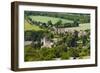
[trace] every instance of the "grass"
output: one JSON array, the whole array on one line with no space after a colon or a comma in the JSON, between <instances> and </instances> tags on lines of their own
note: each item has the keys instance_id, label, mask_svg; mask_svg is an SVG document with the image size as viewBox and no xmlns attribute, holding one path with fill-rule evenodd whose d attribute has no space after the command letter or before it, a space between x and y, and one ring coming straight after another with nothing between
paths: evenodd
<instances>
[{"instance_id":1,"label":"grass","mask_svg":"<svg viewBox=\"0 0 100 73\"><path fill-rule=\"evenodd\" d=\"M81 24L79 25L80 29L86 30L84 29L90 29L90 23L83 23L85 24Z\"/></svg>"},{"instance_id":2,"label":"grass","mask_svg":"<svg viewBox=\"0 0 100 73\"><path fill-rule=\"evenodd\" d=\"M25 20L24 27L25 32L27 30L31 30L35 31L44 30L39 27L40 26L32 25Z\"/></svg>"},{"instance_id":3,"label":"grass","mask_svg":"<svg viewBox=\"0 0 100 73\"><path fill-rule=\"evenodd\" d=\"M67 30L77 30L77 31L90 29L90 23L86 23L82 24L79 24L79 27L71 27L65 29Z\"/></svg>"},{"instance_id":4,"label":"grass","mask_svg":"<svg viewBox=\"0 0 100 73\"><path fill-rule=\"evenodd\" d=\"M50 20L51 20L53 24L57 22L58 20L62 20L62 23L74 22L73 21L65 19L58 18L54 17L42 16L31 16L29 17L33 19L32 20L36 21L40 21L41 22L46 23ZM79 27L74 27L64 28L67 30L77 30L77 31L90 29L90 23L82 23L84 24L79 24ZM34 25L32 25L25 20L25 28L24 26L25 30L31 30L35 31L44 30L38 26Z\"/></svg>"},{"instance_id":5,"label":"grass","mask_svg":"<svg viewBox=\"0 0 100 73\"><path fill-rule=\"evenodd\" d=\"M50 19L54 25L58 20L62 20L62 23L68 23L73 22L73 21L65 19L58 18L54 17L42 16L31 16L29 17L33 19L31 20L38 21L42 22L47 23Z\"/></svg>"},{"instance_id":6,"label":"grass","mask_svg":"<svg viewBox=\"0 0 100 73\"><path fill-rule=\"evenodd\" d=\"M90 29L90 23L86 23L82 24L79 24L79 27L71 27L65 29L67 30L77 30L77 31ZM25 24L24 29L27 30L31 30L35 31L44 30L38 26L34 25L32 25L25 20Z\"/></svg>"}]
</instances>

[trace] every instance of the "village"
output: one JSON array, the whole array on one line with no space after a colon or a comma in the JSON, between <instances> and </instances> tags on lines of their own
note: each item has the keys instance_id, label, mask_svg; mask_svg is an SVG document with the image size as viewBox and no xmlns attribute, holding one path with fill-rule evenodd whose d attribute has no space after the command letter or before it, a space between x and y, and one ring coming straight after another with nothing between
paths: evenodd
<instances>
[{"instance_id":1,"label":"village","mask_svg":"<svg viewBox=\"0 0 100 73\"><path fill-rule=\"evenodd\" d=\"M25 61L30 61L51 60L56 60L73 59L85 59L89 58L90 54L90 28L86 26L90 25L88 24L90 23L79 23L79 19L74 19L73 21L65 22L63 24L63 20L57 20L54 24L51 19L46 22L37 21L33 19L29 16L26 16L25 19L25 23L26 23L32 27L35 27L31 30L25 30L24 33L24 39L25 55Z\"/></svg>"}]
</instances>

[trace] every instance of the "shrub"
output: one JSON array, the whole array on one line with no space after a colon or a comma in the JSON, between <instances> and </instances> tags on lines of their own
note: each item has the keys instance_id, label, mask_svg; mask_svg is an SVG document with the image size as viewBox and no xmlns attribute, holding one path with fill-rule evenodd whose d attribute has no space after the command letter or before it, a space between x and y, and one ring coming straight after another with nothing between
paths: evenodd
<instances>
[{"instance_id":1,"label":"shrub","mask_svg":"<svg viewBox=\"0 0 100 73\"><path fill-rule=\"evenodd\" d=\"M79 49L75 48L71 48L69 51L69 55L70 53L71 57L76 57L74 58L79 57L79 51L80 53Z\"/></svg>"},{"instance_id":2,"label":"shrub","mask_svg":"<svg viewBox=\"0 0 100 73\"><path fill-rule=\"evenodd\" d=\"M52 48L42 48L40 52L40 53L42 56L41 55L42 60L53 60L55 56L54 51L54 49Z\"/></svg>"},{"instance_id":3,"label":"shrub","mask_svg":"<svg viewBox=\"0 0 100 73\"><path fill-rule=\"evenodd\" d=\"M62 61L64 59L69 59L70 57L69 53L66 52L62 52L61 57Z\"/></svg>"},{"instance_id":4,"label":"shrub","mask_svg":"<svg viewBox=\"0 0 100 73\"><path fill-rule=\"evenodd\" d=\"M82 51L79 53L79 58L84 58L85 56L89 56L90 54L90 50L88 48L84 48L80 50Z\"/></svg>"}]
</instances>

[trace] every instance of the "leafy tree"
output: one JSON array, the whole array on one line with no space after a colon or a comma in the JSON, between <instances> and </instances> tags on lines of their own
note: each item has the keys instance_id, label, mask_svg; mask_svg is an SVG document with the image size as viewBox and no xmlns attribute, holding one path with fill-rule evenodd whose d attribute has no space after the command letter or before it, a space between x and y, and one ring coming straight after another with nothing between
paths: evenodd
<instances>
[{"instance_id":1,"label":"leafy tree","mask_svg":"<svg viewBox=\"0 0 100 73\"><path fill-rule=\"evenodd\" d=\"M60 25L62 24L62 20L60 20L56 22L55 25L57 32L58 35L58 30Z\"/></svg>"},{"instance_id":2,"label":"leafy tree","mask_svg":"<svg viewBox=\"0 0 100 73\"><path fill-rule=\"evenodd\" d=\"M61 24L62 26L62 20L60 20L55 23L55 27L58 28Z\"/></svg>"},{"instance_id":3,"label":"leafy tree","mask_svg":"<svg viewBox=\"0 0 100 73\"><path fill-rule=\"evenodd\" d=\"M31 41L32 39L32 33L34 32L30 31L24 31L25 35L24 33L24 37L25 41Z\"/></svg>"},{"instance_id":4,"label":"leafy tree","mask_svg":"<svg viewBox=\"0 0 100 73\"><path fill-rule=\"evenodd\" d=\"M84 35L82 37L83 46L85 46L87 41L87 37L88 36Z\"/></svg>"},{"instance_id":5,"label":"leafy tree","mask_svg":"<svg viewBox=\"0 0 100 73\"><path fill-rule=\"evenodd\" d=\"M74 25L76 27L80 26L79 25L79 21L80 20L76 19L75 18L73 26Z\"/></svg>"},{"instance_id":6,"label":"leafy tree","mask_svg":"<svg viewBox=\"0 0 100 73\"><path fill-rule=\"evenodd\" d=\"M51 20L49 20L47 24L48 24L49 27L52 27L53 25Z\"/></svg>"}]
</instances>

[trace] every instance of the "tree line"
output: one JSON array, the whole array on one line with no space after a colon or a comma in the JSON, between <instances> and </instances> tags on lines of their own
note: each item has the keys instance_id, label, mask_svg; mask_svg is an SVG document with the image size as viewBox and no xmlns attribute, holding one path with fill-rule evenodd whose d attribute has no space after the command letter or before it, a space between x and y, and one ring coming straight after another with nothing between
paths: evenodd
<instances>
[{"instance_id":1,"label":"tree line","mask_svg":"<svg viewBox=\"0 0 100 73\"><path fill-rule=\"evenodd\" d=\"M78 27L79 25L79 21L77 20L75 20L72 22L67 23L69 22L65 23L63 23L62 20L58 20L57 22L53 24L51 20L50 19L47 23L33 20L28 16L26 16L25 20L26 18L27 22L28 20L31 25L35 25L46 28L51 28L49 27L53 28L52 27L60 28L73 27Z\"/></svg>"}]
</instances>

